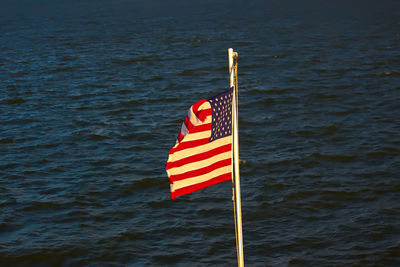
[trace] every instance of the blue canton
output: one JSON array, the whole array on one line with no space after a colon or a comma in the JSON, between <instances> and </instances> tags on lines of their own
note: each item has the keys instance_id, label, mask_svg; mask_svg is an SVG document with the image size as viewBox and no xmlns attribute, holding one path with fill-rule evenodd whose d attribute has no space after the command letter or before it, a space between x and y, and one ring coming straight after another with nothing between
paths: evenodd
<instances>
[{"instance_id":1,"label":"blue canton","mask_svg":"<svg viewBox=\"0 0 400 267\"><path fill-rule=\"evenodd\" d=\"M212 110L212 127L210 141L211 142L217 139L222 138L228 136L232 134L232 102L233 88L231 88L226 91L219 94L208 100L211 106Z\"/></svg>"}]
</instances>

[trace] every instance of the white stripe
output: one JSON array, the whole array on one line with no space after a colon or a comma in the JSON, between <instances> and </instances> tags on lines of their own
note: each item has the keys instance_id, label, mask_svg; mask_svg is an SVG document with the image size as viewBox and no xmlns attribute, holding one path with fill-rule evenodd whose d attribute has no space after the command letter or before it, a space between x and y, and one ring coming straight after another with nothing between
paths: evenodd
<instances>
[{"instance_id":1,"label":"white stripe","mask_svg":"<svg viewBox=\"0 0 400 267\"><path fill-rule=\"evenodd\" d=\"M178 181L176 181L172 184L171 185L171 192L186 187L204 182L205 182L214 178L220 175L232 172L232 165L228 166L222 167L213 171L209 173L191 178L186 179Z\"/></svg>"},{"instance_id":2,"label":"white stripe","mask_svg":"<svg viewBox=\"0 0 400 267\"><path fill-rule=\"evenodd\" d=\"M231 144L232 142L232 136L228 136L221 138L214 141L213 142L198 146L174 152L174 153L169 155L169 157L168 161L171 162L175 161L194 155L201 153L206 152L213 149L227 144ZM177 144L173 147L175 148L180 144Z\"/></svg>"},{"instance_id":3,"label":"white stripe","mask_svg":"<svg viewBox=\"0 0 400 267\"><path fill-rule=\"evenodd\" d=\"M188 171L194 170L210 166L211 165L222 160L229 159L232 157L232 151L228 151L203 160L198 161L190 163L187 164L179 167L176 167L169 169L169 175L178 175L184 173Z\"/></svg>"},{"instance_id":4,"label":"white stripe","mask_svg":"<svg viewBox=\"0 0 400 267\"><path fill-rule=\"evenodd\" d=\"M205 131L194 133L190 133L185 136L184 137L181 141L180 143L184 143L184 142L197 140L206 138L210 138L211 136L211 130L207 130Z\"/></svg>"}]
</instances>

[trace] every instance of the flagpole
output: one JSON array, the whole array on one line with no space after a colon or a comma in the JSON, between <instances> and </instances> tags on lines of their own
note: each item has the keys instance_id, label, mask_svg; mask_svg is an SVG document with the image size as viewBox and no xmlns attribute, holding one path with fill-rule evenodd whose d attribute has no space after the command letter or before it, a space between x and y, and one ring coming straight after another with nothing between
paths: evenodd
<instances>
[{"instance_id":1,"label":"flagpole","mask_svg":"<svg viewBox=\"0 0 400 267\"><path fill-rule=\"evenodd\" d=\"M233 115L232 119L233 123L233 149L234 171L234 189L235 219L236 235L237 257L239 267L244 267L243 243L242 224L241 201L240 185L239 162L239 153L238 130L238 107L237 102L238 98L237 77L237 72L234 70L237 70L237 59L238 55L231 47L228 50L229 63L230 83L230 87L234 87L233 94L233 107L232 111ZM234 63L234 58L236 58L235 66Z\"/></svg>"}]
</instances>

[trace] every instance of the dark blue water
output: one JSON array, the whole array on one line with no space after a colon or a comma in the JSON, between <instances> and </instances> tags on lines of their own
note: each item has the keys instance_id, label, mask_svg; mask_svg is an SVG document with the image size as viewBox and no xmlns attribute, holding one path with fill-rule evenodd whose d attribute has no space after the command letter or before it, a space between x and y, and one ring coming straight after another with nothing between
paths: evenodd
<instances>
[{"instance_id":1,"label":"dark blue water","mask_svg":"<svg viewBox=\"0 0 400 267\"><path fill-rule=\"evenodd\" d=\"M212 96L228 87L227 50L230 46L239 52L239 102L241 174L245 263L249 266L399 266L400 257L400 3L396 1L208 1L130 1L126 0L76 1L16 1L2 0L0 8L0 266L235 266L236 258L231 184L226 182L171 201L169 195L169 185L164 166L188 108L198 100Z\"/></svg>"}]
</instances>

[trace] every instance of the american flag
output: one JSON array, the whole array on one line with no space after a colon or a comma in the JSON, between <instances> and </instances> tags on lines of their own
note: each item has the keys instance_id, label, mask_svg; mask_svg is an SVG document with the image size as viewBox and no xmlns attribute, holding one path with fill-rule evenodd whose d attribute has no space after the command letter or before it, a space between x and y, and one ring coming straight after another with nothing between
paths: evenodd
<instances>
[{"instance_id":1,"label":"american flag","mask_svg":"<svg viewBox=\"0 0 400 267\"><path fill-rule=\"evenodd\" d=\"M232 101L233 89L231 88L207 100L201 100L191 106L185 119L175 145L170 151L166 169L170 181L171 197L173 200L178 196L190 193L204 188L211 185L232 179Z\"/></svg>"}]
</instances>

